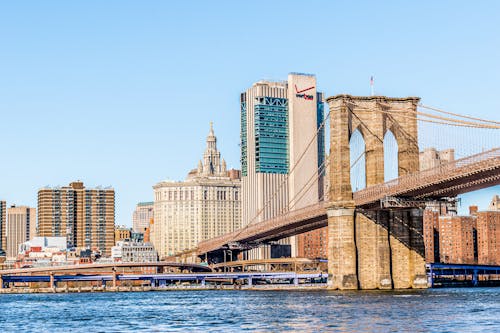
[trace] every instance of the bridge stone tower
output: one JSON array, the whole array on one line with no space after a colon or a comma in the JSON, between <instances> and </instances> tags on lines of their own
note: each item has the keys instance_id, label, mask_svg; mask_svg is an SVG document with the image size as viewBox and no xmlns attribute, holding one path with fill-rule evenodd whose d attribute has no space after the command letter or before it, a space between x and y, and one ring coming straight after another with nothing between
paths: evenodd
<instances>
[{"instance_id":1,"label":"bridge stone tower","mask_svg":"<svg viewBox=\"0 0 500 333\"><path fill-rule=\"evenodd\" d=\"M388 130L393 133L398 145L398 176L418 171L419 163L416 110L419 99L415 97L401 98L392 98L380 96L364 97L356 97L348 95L338 95L326 99L329 105L331 121L330 164L330 195L331 205L327 212L328 216L329 254L329 287L333 289L379 289L402 288L425 288L427 284L425 273L425 263L423 255L422 212L418 209L393 210L376 207L363 208L355 207L350 177L350 139L355 130L359 130L365 141L366 179L366 187L384 182L384 136Z\"/></svg>"}]
</instances>

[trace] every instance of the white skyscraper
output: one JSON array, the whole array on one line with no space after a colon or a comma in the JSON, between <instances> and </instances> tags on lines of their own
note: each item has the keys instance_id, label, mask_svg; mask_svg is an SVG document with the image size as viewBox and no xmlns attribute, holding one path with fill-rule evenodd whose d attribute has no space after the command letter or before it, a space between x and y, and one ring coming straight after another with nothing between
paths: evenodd
<instances>
[{"instance_id":1,"label":"white skyscraper","mask_svg":"<svg viewBox=\"0 0 500 333\"><path fill-rule=\"evenodd\" d=\"M322 175L318 173L318 167L324 162L324 130L319 128L324 118L322 95L316 91L316 76L307 74L290 73L286 82L259 81L241 95L241 141L243 225L269 219L290 210L298 209L318 202L323 193ZM250 257L269 257L267 246L258 251L251 251ZM294 237L284 242L292 245L291 252L293 256L296 252Z\"/></svg>"},{"instance_id":2,"label":"white skyscraper","mask_svg":"<svg viewBox=\"0 0 500 333\"><path fill-rule=\"evenodd\" d=\"M236 170L227 170L226 163L217 149L216 143L217 141L211 124L203 159L199 161L197 168L190 171L186 180L182 182L164 181L153 186L154 192L154 223L151 233L151 240L158 252L160 257L170 256L183 251L196 248L200 241L216 237L235 230L241 227L241 221L240 172Z\"/></svg>"}]
</instances>

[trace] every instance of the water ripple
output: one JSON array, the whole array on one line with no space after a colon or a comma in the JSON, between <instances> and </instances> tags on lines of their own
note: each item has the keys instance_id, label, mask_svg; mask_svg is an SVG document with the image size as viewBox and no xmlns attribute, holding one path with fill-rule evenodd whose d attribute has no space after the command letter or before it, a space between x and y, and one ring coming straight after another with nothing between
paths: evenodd
<instances>
[{"instance_id":1,"label":"water ripple","mask_svg":"<svg viewBox=\"0 0 500 333\"><path fill-rule=\"evenodd\" d=\"M52 294L0 295L0 332L16 332L20 331L37 332L160 332L323 332L462 332L500 331L500 303L500 288L472 288L468 289L446 289L411 291L351 292L311 291L183 291L161 292Z\"/></svg>"}]
</instances>

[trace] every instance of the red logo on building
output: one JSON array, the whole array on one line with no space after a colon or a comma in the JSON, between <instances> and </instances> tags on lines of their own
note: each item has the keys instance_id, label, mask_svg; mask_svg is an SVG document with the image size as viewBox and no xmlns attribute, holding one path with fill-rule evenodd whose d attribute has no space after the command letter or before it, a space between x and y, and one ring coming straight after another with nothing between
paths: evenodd
<instances>
[{"instance_id":1,"label":"red logo on building","mask_svg":"<svg viewBox=\"0 0 500 333\"><path fill-rule=\"evenodd\" d=\"M314 96L312 95L305 94L305 92L315 88L315 86L311 86L311 87L300 90L298 89L296 85L295 84L296 96L298 98L302 98L306 100L313 100L314 98Z\"/></svg>"}]
</instances>

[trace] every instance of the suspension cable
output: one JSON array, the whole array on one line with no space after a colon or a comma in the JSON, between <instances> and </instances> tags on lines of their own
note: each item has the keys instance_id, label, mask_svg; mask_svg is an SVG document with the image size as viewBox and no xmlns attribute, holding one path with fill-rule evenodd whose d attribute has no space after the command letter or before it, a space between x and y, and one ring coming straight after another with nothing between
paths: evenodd
<instances>
[{"instance_id":1,"label":"suspension cable","mask_svg":"<svg viewBox=\"0 0 500 333\"><path fill-rule=\"evenodd\" d=\"M286 174L284 178L276 189L271 197L267 201L263 206L244 228L253 224L269 205L275 198L286 183L291 175L299 164L314 141L317 137L320 131L324 128L326 123L329 118L331 110L329 111L321 123L316 132L313 136L308 143L306 147L297 160L288 174Z\"/></svg>"},{"instance_id":2,"label":"suspension cable","mask_svg":"<svg viewBox=\"0 0 500 333\"><path fill-rule=\"evenodd\" d=\"M423 108L450 115L458 117L467 118L467 119L476 120L482 122L497 124L500 124L500 122L491 120L487 120L479 118L463 115L458 114L450 112L444 111L444 110L428 106L425 105L421 103L420 103L417 105Z\"/></svg>"}]
</instances>

